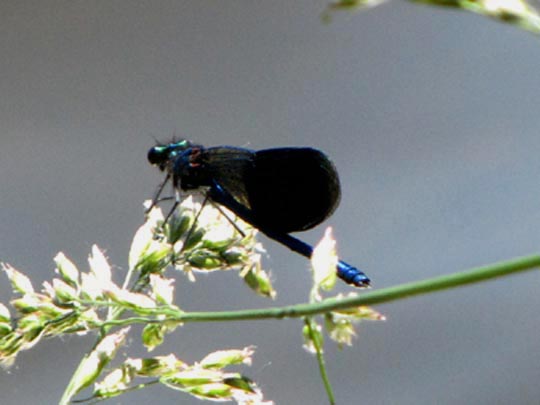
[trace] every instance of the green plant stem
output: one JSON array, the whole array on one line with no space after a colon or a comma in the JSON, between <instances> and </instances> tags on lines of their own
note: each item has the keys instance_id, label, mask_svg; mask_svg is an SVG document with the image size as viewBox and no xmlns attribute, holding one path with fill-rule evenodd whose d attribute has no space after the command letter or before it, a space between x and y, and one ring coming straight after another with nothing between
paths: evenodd
<instances>
[{"instance_id":1,"label":"green plant stem","mask_svg":"<svg viewBox=\"0 0 540 405\"><path fill-rule=\"evenodd\" d=\"M319 303L301 304L289 306L260 309L252 309L236 311L210 312L195 312L185 313L168 309L156 309L154 313L164 315L168 320L180 322L203 322L230 321L291 318L317 315L331 311L353 307L386 303L418 295L425 294L458 287L506 276L540 267L540 255L532 255L475 268L465 271L377 290L367 291L355 297L339 299L327 299ZM137 323L161 322L165 319L153 320L143 317L134 317L120 320L111 320L104 324L108 326L117 325L125 325Z\"/></svg>"},{"instance_id":2,"label":"green plant stem","mask_svg":"<svg viewBox=\"0 0 540 405\"><path fill-rule=\"evenodd\" d=\"M305 318L304 323L308 329L311 341L315 350L319 367L320 374L329 400L329 405L335 405L335 397L333 391L326 369L326 364L324 359L321 339L321 335L314 330L316 326L312 318L310 316L309 318Z\"/></svg>"}]
</instances>

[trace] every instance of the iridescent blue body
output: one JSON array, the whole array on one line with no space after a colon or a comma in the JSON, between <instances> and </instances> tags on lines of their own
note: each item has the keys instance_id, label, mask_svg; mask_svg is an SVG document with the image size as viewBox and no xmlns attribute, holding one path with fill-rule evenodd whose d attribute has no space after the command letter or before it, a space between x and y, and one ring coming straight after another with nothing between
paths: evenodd
<instances>
[{"instance_id":1,"label":"iridescent blue body","mask_svg":"<svg viewBox=\"0 0 540 405\"><path fill-rule=\"evenodd\" d=\"M313 247L290 235L291 232L304 231L317 225L330 216L338 205L340 197L340 186L337 172L331 161L320 151L310 148L278 148L256 151L231 146L205 147L183 140L151 148L148 153L148 161L168 175L159 189L154 202L156 202L165 184L171 178L175 188L182 190L193 190L203 187L207 188L207 198L224 206L268 236L309 259L313 252ZM337 275L346 282L359 287L369 286L370 280L363 272L345 262L339 261L337 267Z\"/></svg>"}]
</instances>

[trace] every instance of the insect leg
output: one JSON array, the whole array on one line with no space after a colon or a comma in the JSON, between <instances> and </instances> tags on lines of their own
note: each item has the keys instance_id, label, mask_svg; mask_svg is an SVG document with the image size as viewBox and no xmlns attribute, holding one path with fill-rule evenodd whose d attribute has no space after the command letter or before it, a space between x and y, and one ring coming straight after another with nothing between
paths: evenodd
<instances>
[{"instance_id":1,"label":"insect leg","mask_svg":"<svg viewBox=\"0 0 540 405\"><path fill-rule=\"evenodd\" d=\"M159 199L160 196L166 184L167 184L171 177L170 173L167 173L165 178L161 184L158 187L150 205L145 212L145 214L148 214L151 210L153 208L157 205L160 200Z\"/></svg>"}]
</instances>

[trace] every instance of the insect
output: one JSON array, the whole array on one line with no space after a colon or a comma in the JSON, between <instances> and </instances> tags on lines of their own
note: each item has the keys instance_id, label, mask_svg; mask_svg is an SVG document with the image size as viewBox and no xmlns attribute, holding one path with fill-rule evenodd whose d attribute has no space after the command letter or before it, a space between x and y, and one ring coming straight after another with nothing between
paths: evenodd
<instances>
[{"instance_id":1,"label":"insect","mask_svg":"<svg viewBox=\"0 0 540 405\"><path fill-rule=\"evenodd\" d=\"M290 233L311 229L329 217L334 211L339 203L341 192L338 174L335 167L325 154L316 149L304 147L291 147L275 148L256 151L238 147L227 146L205 147L186 140L180 140L166 144L153 146L148 153L148 161L167 175L158 189L152 205L158 202L160 194L167 183L171 180L175 190L189 191L206 188L206 199L226 207L248 223L259 229L264 234L303 256L310 258L313 252L312 246L294 237ZM371 281L362 271L340 260L336 268L338 277L350 284L360 287L368 287ZM179 192L173 211L179 202Z\"/></svg>"}]
</instances>

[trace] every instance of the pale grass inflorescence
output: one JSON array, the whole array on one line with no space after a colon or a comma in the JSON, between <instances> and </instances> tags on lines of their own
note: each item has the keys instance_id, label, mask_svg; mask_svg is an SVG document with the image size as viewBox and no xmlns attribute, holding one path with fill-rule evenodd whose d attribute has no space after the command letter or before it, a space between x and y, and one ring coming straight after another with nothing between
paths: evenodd
<instances>
[{"instance_id":1,"label":"pale grass inflorescence","mask_svg":"<svg viewBox=\"0 0 540 405\"><path fill-rule=\"evenodd\" d=\"M0 303L0 365L6 368L14 363L18 354L33 347L44 338L64 335L94 333L99 337L96 345L81 361L59 403L68 403L83 390L94 385L90 400L111 398L132 390L158 383L201 399L215 401L235 401L239 404L269 404L253 381L228 367L251 364L254 348L228 349L211 353L195 364L188 364L173 354L136 358L129 357L120 364L112 365L117 352L125 343L131 324L145 324L140 339L149 352L159 347L167 335L183 325L182 315L186 314L174 301L174 283L186 278L175 279L171 268L187 276L187 280L195 281L197 273L235 270L252 290L271 299L275 296L268 274L260 266L264 250L256 238L258 230L228 214L226 218L221 211L209 206L204 209L190 198L185 198L177 214L164 223L164 217L160 208L155 207L148 213L146 222L135 233L128 257L129 270L121 285L114 281L113 272L103 251L94 245L88 260L88 271L81 271L64 253L58 253L54 260L56 277L37 291L28 277L7 263L2 266L11 283L15 297L8 306ZM309 351L322 354L322 329L340 345L350 345L355 334L353 323L363 319L381 320L381 315L366 306L326 313L321 326L310 316L310 332L304 331L305 346ZM322 301L321 291L332 288L335 281L335 242L329 230L314 253L312 262L314 282L310 302L315 303Z\"/></svg>"}]
</instances>

